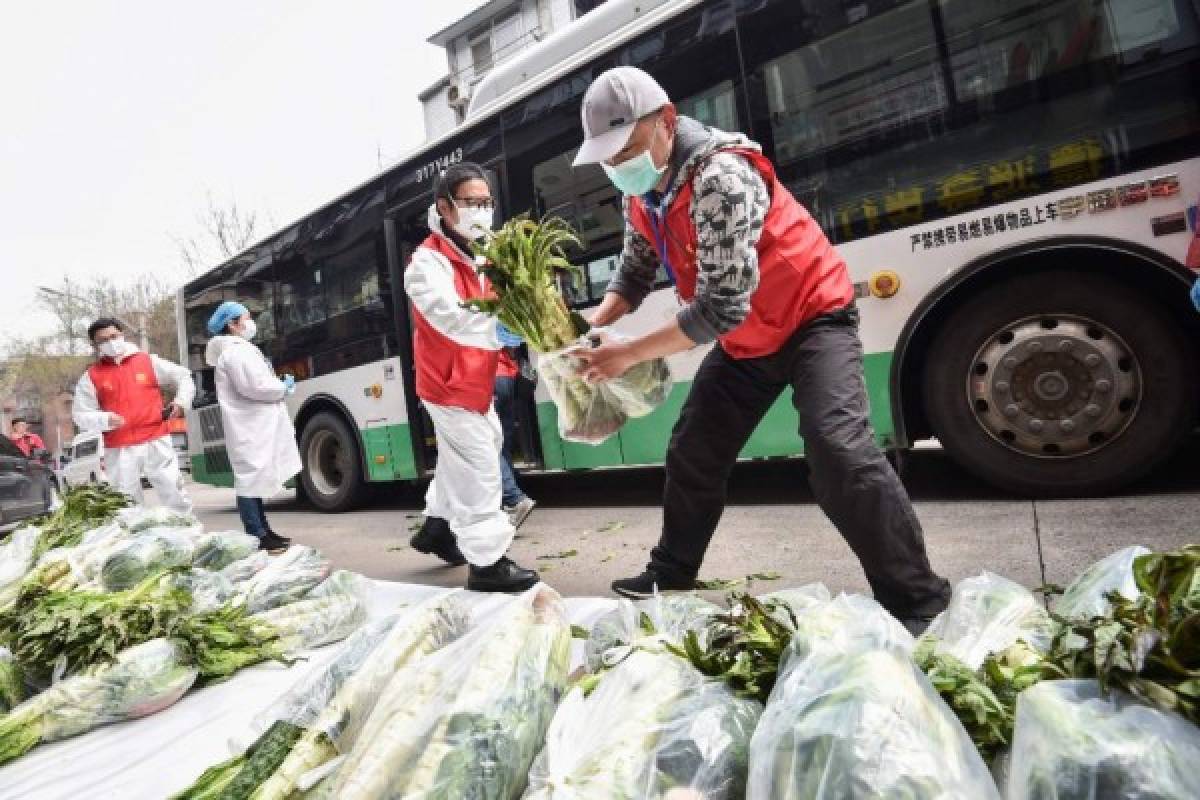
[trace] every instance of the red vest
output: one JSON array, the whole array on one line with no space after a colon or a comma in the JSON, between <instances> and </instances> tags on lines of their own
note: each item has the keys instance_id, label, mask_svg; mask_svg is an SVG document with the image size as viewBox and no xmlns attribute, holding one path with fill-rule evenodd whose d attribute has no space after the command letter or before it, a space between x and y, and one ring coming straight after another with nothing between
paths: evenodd
<instances>
[{"instance_id":1,"label":"red vest","mask_svg":"<svg viewBox=\"0 0 1200 800\"><path fill-rule=\"evenodd\" d=\"M150 356L140 351L123 359L119 364L108 358L103 358L90 367L88 373L96 392L99 408L104 411L119 414L126 421L121 427L104 433L105 446L112 448L138 445L168 435L167 423L162 419L164 403Z\"/></svg>"},{"instance_id":2,"label":"red vest","mask_svg":"<svg viewBox=\"0 0 1200 800\"><path fill-rule=\"evenodd\" d=\"M461 408L485 414L492 404L498 360L498 351L460 345L436 330L414 306L413 311L416 393L422 400L439 405ZM459 297L464 300L486 296L481 281L473 265L450 242L440 235L432 233L421 245L445 256L453 266L455 287Z\"/></svg>"},{"instance_id":3,"label":"red vest","mask_svg":"<svg viewBox=\"0 0 1200 800\"><path fill-rule=\"evenodd\" d=\"M719 151L738 154L747 159L761 174L770 192L771 202L757 247L759 280L747 318L737 328L719 338L722 347L731 357L739 359L767 356L778 351L789 337L806 322L849 305L855 296L846 265L813 218L777 178L769 160L755 150L734 148ZM681 300L688 302L694 297L697 277L697 232L691 214L693 172L684 182L665 214L664 242ZM652 244L656 243L652 222L640 196L630 200L630 221L633 227Z\"/></svg>"}]
</instances>

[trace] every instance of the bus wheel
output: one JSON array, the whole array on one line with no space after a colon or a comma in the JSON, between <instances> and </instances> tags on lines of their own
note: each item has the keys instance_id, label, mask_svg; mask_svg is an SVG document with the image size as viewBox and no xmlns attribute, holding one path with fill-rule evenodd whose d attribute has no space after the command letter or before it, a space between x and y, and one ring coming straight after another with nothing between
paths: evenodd
<instances>
[{"instance_id":1,"label":"bus wheel","mask_svg":"<svg viewBox=\"0 0 1200 800\"><path fill-rule=\"evenodd\" d=\"M1188 343L1164 311L1131 287L1094 274L1059 271L1009 280L988 289L959 307L942 326L925 360L924 403L935 434L952 458L985 480L1004 489L1028 496L1065 496L1108 492L1141 476L1172 453L1186 437L1197 417L1197 389L1194 358Z\"/></svg>"},{"instance_id":2,"label":"bus wheel","mask_svg":"<svg viewBox=\"0 0 1200 800\"><path fill-rule=\"evenodd\" d=\"M300 449L303 466L301 481L304 495L317 509L327 512L339 512L357 507L365 498L368 488L364 480L356 440L350 427L338 414L322 412L313 416L304 427L300 443Z\"/></svg>"}]
</instances>

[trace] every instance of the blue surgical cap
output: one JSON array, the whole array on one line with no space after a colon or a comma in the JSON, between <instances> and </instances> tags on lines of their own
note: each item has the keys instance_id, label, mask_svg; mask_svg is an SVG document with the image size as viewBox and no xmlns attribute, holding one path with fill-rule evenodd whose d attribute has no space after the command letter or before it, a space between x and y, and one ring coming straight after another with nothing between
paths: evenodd
<instances>
[{"instance_id":1,"label":"blue surgical cap","mask_svg":"<svg viewBox=\"0 0 1200 800\"><path fill-rule=\"evenodd\" d=\"M235 301L225 301L214 311L207 324L207 329L210 334L215 336L223 332L230 322L249 313L245 306Z\"/></svg>"}]
</instances>

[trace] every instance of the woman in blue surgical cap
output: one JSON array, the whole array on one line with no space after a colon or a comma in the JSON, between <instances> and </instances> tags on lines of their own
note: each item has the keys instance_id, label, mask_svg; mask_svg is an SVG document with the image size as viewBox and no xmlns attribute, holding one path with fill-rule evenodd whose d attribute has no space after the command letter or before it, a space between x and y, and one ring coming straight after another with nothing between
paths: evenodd
<instances>
[{"instance_id":1,"label":"woman in blue surgical cap","mask_svg":"<svg viewBox=\"0 0 1200 800\"><path fill-rule=\"evenodd\" d=\"M224 430L227 453L234 472L238 509L246 532L259 538L261 548L275 554L287 550L290 540L273 532L266 519L263 500L283 490L285 482L299 473L302 467L293 425L284 398L294 392L294 376L278 378L266 357L251 341L257 332L255 322L245 305L228 300L219 306L208 321L207 328L212 337L207 345L205 359L215 370L215 383Z\"/></svg>"}]
</instances>

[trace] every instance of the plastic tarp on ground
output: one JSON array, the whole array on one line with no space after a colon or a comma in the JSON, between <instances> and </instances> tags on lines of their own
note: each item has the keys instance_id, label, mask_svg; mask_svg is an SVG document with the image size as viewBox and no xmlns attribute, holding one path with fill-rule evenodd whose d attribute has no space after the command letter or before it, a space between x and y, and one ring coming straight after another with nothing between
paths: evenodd
<instances>
[{"instance_id":1,"label":"plastic tarp on ground","mask_svg":"<svg viewBox=\"0 0 1200 800\"><path fill-rule=\"evenodd\" d=\"M226 682L193 691L162 713L105 727L71 739L42 746L0 769L0 800L78 800L159 800L189 786L205 769L231 756L230 743L249 740L255 717L303 677L324 666L340 652L343 642L316 650L290 668L271 663L243 670ZM402 604L411 604L448 590L441 587L374 581L369 610L373 619L388 614ZM615 599L569 598L565 601L570 622L589 629L596 619L616 607ZM488 613L489 604L498 605L510 596L487 597L474 606L476 616ZM574 640L572 655L572 669L583 663L582 641Z\"/></svg>"}]
</instances>

